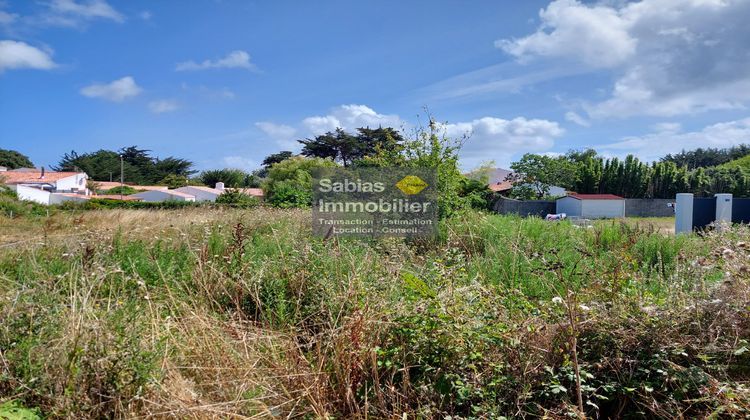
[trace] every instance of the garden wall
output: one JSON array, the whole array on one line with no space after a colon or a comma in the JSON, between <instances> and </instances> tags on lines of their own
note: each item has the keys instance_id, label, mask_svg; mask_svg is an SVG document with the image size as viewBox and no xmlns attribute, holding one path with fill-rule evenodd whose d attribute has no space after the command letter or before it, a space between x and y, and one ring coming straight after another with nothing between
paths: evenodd
<instances>
[{"instance_id":1,"label":"garden wall","mask_svg":"<svg viewBox=\"0 0 750 420\"><path fill-rule=\"evenodd\" d=\"M500 197L495 203L493 207L494 211L500 214L517 214L524 217L535 216L544 217L548 214L552 214L556 212L556 205L555 201L545 201L541 200L525 201L516 200Z\"/></svg>"},{"instance_id":2,"label":"garden wall","mask_svg":"<svg viewBox=\"0 0 750 420\"><path fill-rule=\"evenodd\" d=\"M675 199L626 199L625 208L625 217L674 217L674 208L668 207L668 203L674 203Z\"/></svg>"}]
</instances>

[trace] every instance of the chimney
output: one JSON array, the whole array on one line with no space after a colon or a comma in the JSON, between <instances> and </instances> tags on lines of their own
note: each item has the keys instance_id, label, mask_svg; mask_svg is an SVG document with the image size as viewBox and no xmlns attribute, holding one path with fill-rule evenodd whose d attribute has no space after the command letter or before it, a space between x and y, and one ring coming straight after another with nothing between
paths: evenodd
<instances>
[{"instance_id":1,"label":"chimney","mask_svg":"<svg viewBox=\"0 0 750 420\"><path fill-rule=\"evenodd\" d=\"M45 175L45 170L43 166L41 168L41 172L39 180L40 179L44 179Z\"/></svg>"},{"instance_id":2,"label":"chimney","mask_svg":"<svg viewBox=\"0 0 750 420\"><path fill-rule=\"evenodd\" d=\"M217 182L215 186L215 190L216 189L220 191L224 191L224 183L222 182Z\"/></svg>"}]
</instances>

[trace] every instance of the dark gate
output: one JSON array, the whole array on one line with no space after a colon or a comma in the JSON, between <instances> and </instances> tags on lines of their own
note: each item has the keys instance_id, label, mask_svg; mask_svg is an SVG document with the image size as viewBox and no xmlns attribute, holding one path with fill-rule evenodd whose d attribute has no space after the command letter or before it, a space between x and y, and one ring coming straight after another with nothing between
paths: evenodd
<instances>
[{"instance_id":1,"label":"dark gate","mask_svg":"<svg viewBox=\"0 0 750 420\"><path fill-rule=\"evenodd\" d=\"M693 230L699 230L703 229L715 220L716 212L716 200L715 196L710 198L695 198L693 202Z\"/></svg>"},{"instance_id":2,"label":"dark gate","mask_svg":"<svg viewBox=\"0 0 750 420\"><path fill-rule=\"evenodd\" d=\"M732 201L732 223L750 223L750 198L734 198Z\"/></svg>"}]
</instances>

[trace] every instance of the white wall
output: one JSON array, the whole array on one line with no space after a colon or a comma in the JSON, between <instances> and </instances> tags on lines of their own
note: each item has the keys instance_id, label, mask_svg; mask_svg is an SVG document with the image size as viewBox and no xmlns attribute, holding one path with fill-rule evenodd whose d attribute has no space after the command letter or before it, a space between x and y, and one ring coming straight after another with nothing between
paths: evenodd
<instances>
[{"instance_id":1,"label":"white wall","mask_svg":"<svg viewBox=\"0 0 750 420\"><path fill-rule=\"evenodd\" d=\"M581 216L582 212L582 201L571 197L564 197L556 200L556 213L565 213L569 216Z\"/></svg>"},{"instance_id":2,"label":"white wall","mask_svg":"<svg viewBox=\"0 0 750 420\"><path fill-rule=\"evenodd\" d=\"M145 202L153 202L176 201L195 201L195 197L185 197L177 195L170 194L169 192L161 190L154 190L152 191L146 191L131 195L133 197L141 198Z\"/></svg>"},{"instance_id":3,"label":"white wall","mask_svg":"<svg viewBox=\"0 0 750 420\"><path fill-rule=\"evenodd\" d=\"M582 217L589 218L619 218L624 217L625 211L625 200L580 200L582 203Z\"/></svg>"},{"instance_id":4,"label":"white wall","mask_svg":"<svg viewBox=\"0 0 750 420\"><path fill-rule=\"evenodd\" d=\"M87 174L83 173L79 173L69 177L63 178L59 180L55 183L57 192L67 192L86 191L86 181L88 178Z\"/></svg>"},{"instance_id":5,"label":"white wall","mask_svg":"<svg viewBox=\"0 0 750 420\"><path fill-rule=\"evenodd\" d=\"M209 201L214 202L220 194L220 192L207 191L203 189L188 186L182 187L173 190L187 194L193 195L195 197L195 201Z\"/></svg>"},{"instance_id":6,"label":"white wall","mask_svg":"<svg viewBox=\"0 0 750 420\"><path fill-rule=\"evenodd\" d=\"M15 190L18 196L19 200L36 202L37 203L46 205L50 204L50 192L36 188L19 185L8 185L11 189Z\"/></svg>"}]
</instances>

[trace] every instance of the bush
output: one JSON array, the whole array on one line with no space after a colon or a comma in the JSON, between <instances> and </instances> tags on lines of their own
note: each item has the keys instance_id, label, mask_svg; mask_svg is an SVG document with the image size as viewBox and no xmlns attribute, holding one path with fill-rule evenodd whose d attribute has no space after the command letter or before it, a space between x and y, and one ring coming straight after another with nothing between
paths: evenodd
<instances>
[{"instance_id":1,"label":"bush","mask_svg":"<svg viewBox=\"0 0 750 420\"><path fill-rule=\"evenodd\" d=\"M275 164L270 168L264 187L268 203L276 207L286 208L295 207L310 207L312 198L312 171L317 168L334 167L339 166L331 160L319 158L309 158L296 156Z\"/></svg>"},{"instance_id":2,"label":"bush","mask_svg":"<svg viewBox=\"0 0 750 420\"><path fill-rule=\"evenodd\" d=\"M243 208L250 208L259 205L259 202L257 198L248 195L244 193L239 190L226 190L214 201L218 204L228 205L232 207Z\"/></svg>"},{"instance_id":3,"label":"bush","mask_svg":"<svg viewBox=\"0 0 750 420\"><path fill-rule=\"evenodd\" d=\"M106 194L111 195L130 195L134 194L138 192L139 191L132 187L127 185L122 185L124 186L118 186L110 189L106 191Z\"/></svg>"}]
</instances>

